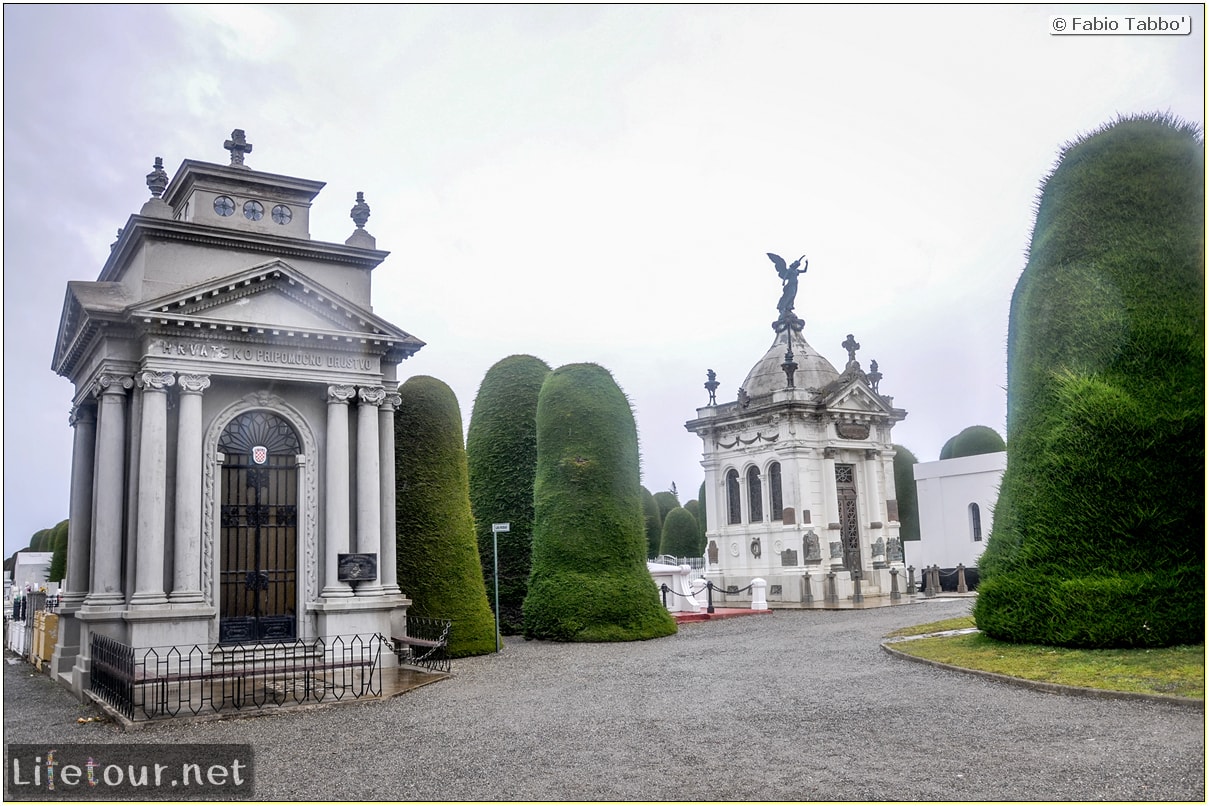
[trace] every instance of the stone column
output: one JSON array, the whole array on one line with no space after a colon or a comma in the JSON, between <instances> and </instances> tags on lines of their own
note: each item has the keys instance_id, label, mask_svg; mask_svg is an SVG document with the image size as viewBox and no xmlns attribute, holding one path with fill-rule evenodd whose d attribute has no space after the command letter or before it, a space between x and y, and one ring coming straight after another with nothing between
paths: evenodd
<instances>
[{"instance_id":1,"label":"stone column","mask_svg":"<svg viewBox=\"0 0 1209 806\"><path fill-rule=\"evenodd\" d=\"M394 412L401 403L401 396L396 393L387 393L378 409L379 423L378 432L379 440L380 492L381 516L381 554L379 564L379 574L384 593L388 595L401 594L397 579L397 532L396 509L397 498L395 464Z\"/></svg>"},{"instance_id":2,"label":"stone column","mask_svg":"<svg viewBox=\"0 0 1209 806\"><path fill-rule=\"evenodd\" d=\"M839 518L836 481L835 448L824 448L823 475L824 513L826 528L830 528L831 524L838 524Z\"/></svg>"},{"instance_id":3,"label":"stone column","mask_svg":"<svg viewBox=\"0 0 1209 806\"><path fill-rule=\"evenodd\" d=\"M202 422L202 393L210 384L209 375L183 374L178 376L179 398L174 536L174 574L170 600L173 604L202 603L204 599L201 589L201 518L203 445Z\"/></svg>"},{"instance_id":4,"label":"stone column","mask_svg":"<svg viewBox=\"0 0 1209 806\"><path fill-rule=\"evenodd\" d=\"M376 555L380 563L382 559L382 521L380 464L379 407L386 395L385 389L378 387L360 387L358 391L357 458L357 542L357 553ZM372 580L357 583L355 590L356 596L374 596L382 594L381 567L379 563L378 575Z\"/></svg>"},{"instance_id":5,"label":"stone column","mask_svg":"<svg viewBox=\"0 0 1209 806\"><path fill-rule=\"evenodd\" d=\"M880 462L879 452L873 449L865 450L865 459L864 464L866 509L869 524L871 528L880 531L882 527L875 527L874 524L883 524L883 518L881 514L883 497L879 480L878 466Z\"/></svg>"},{"instance_id":6,"label":"stone column","mask_svg":"<svg viewBox=\"0 0 1209 806\"><path fill-rule=\"evenodd\" d=\"M171 372L142 371L136 376L138 385L143 389L143 398L138 475L137 536L135 590L130 602L131 606L160 606L167 603L164 586L166 510L167 418L167 390L176 380Z\"/></svg>"},{"instance_id":7,"label":"stone column","mask_svg":"<svg viewBox=\"0 0 1209 806\"><path fill-rule=\"evenodd\" d=\"M338 554L349 553L350 497L348 420L349 403L356 391L352 385L330 385L327 390L327 420L325 478L326 483L325 510L325 577L322 595L328 598L349 597L353 594L349 583L338 581Z\"/></svg>"},{"instance_id":8,"label":"stone column","mask_svg":"<svg viewBox=\"0 0 1209 806\"><path fill-rule=\"evenodd\" d=\"M92 574L85 602L87 606L103 607L124 604L121 575L126 461L126 394L133 386L132 378L103 374L96 380L100 402L98 412L98 434L94 478L96 483L93 539L91 548Z\"/></svg>"},{"instance_id":9,"label":"stone column","mask_svg":"<svg viewBox=\"0 0 1209 806\"><path fill-rule=\"evenodd\" d=\"M96 442L96 414L93 406L78 406L72 410L70 421L74 431L69 512L69 533L66 572L66 584L62 602L63 612L73 611L81 605L89 591L90 545L92 534L94 466Z\"/></svg>"},{"instance_id":10,"label":"stone column","mask_svg":"<svg viewBox=\"0 0 1209 806\"><path fill-rule=\"evenodd\" d=\"M74 407L69 420L74 430L73 444L66 572L61 603L58 635L51 659L52 676L71 676L71 671L81 652L82 621L74 617L81 608L89 589L89 566L93 497L93 480L95 456L96 422L94 407L90 405Z\"/></svg>"}]
</instances>

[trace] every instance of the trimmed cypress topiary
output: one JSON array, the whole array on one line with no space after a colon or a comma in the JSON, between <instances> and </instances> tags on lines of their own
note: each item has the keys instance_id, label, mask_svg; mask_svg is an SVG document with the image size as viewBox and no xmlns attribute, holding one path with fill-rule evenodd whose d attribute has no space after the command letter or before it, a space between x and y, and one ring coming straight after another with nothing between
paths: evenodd
<instances>
[{"instance_id":1,"label":"trimmed cypress topiary","mask_svg":"<svg viewBox=\"0 0 1209 806\"><path fill-rule=\"evenodd\" d=\"M1204 148L1199 129L1162 116L1120 120L1066 147L1041 193L1028 263L1013 294L1008 337L1008 460L988 545L979 566L981 579L974 614L980 630L1001 640L1081 647L1143 647L1204 641Z\"/></svg>"},{"instance_id":2,"label":"trimmed cypress topiary","mask_svg":"<svg viewBox=\"0 0 1209 806\"><path fill-rule=\"evenodd\" d=\"M680 558L686 558L696 556L699 539L699 528L696 520L689 511L681 507L677 507L669 512L667 517L664 521L660 549L660 554Z\"/></svg>"},{"instance_id":3,"label":"trimmed cypress topiary","mask_svg":"<svg viewBox=\"0 0 1209 806\"><path fill-rule=\"evenodd\" d=\"M400 403L395 416L397 507L397 559L399 588L412 600L409 615L453 620L448 649L453 658L496 651L495 621L487 599L469 501L467 462L462 440L462 421L455 394L443 381L427 376L414 376L399 387Z\"/></svg>"},{"instance_id":4,"label":"trimmed cypress topiary","mask_svg":"<svg viewBox=\"0 0 1209 806\"><path fill-rule=\"evenodd\" d=\"M661 491L653 494L653 497L659 509L661 525L665 520L669 512L676 508L681 506L676 494L669 491Z\"/></svg>"},{"instance_id":5,"label":"trimmed cypress topiary","mask_svg":"<svg viewBox=\"0 0 1209 806\"><path fill-rule=\"evenodd\" d=\"M900 527L900 538L904 541L916 541L921 540L919 518L917 488L912 467L919 462L915 455L906 447L895 444L894 449L893 469Z\"/></svg>"},{"instance_id":6,"label":"trimmed cypress topiary","mask_svg":"<svg viewBox=\"0 0 1209 806\"><path fill-rule=\"evenodd\" d=\"M612 641L648 639L675 633L675 622L660 602L659 593L647 569L636 427L629 402L607 370L594 363L561 366L546 378L537 403L538 455L530 580L524 606L524 635L529 638L564 641Z\"/></svg>"},{"instance_id":7,"label":"trimmed cypress topiary","mask_svg":"<svg viewBox=\"0 0 1209 806\"><path fill-rule=\"evenodd\" d=\"M52 550L51 541L53 532L53 528L46 528L39 530L33 534L28 549L33 552L43 552Z\"/></svg>"},{"instance_id":8,"label":"trimmed cypress topiary","mask_svg":"<svg viewBox=\"0 0 1209 806\"><path fill-rule=\"evenodd\" d=\"M945 443L940 452L939 459L944 460L969 456L1000 452L1007 450L1003 438L992 428L980 425L975 425L964 429Z\"/></svg>"},{"instance_id":9,"label":"trimmed cypress topiary","mask_svg":"<svg viewBox=\"0 0 1209 806\"><path fill-rule=\"evenodd\" d=\"M705 531L699 499L694 498L685 503L684 509L693 516L697 529L697 539L692 553L681 556L694 557L699 557L704 554L706 542Z\"/></svg>"},{"instance_id":10,"label":"trimmed cypress topiary","mask_svg":"<svg viewBox=\"0 0 1209 806\"><path fill-rule=\"evenodd\" d=\"M47 580L53 582L61 582L66 574L66 564L69 520L65 519L53 528L50 542L52 547L53 554L52 559L47 575Z\"/></svg>"},{"instance_id":11,"label":"trimmed cypress topiary","mask_svg":"<svg viewBox=\"0 0 1209 806\"><path fill-rule=\"evenodd\" d=\"M646 488L642 486L641 491L645 533L647 540L647 558L654 558L658 555L662 532L662 520L658 505L653 496Z\"/></svg>"},{"instance_id":12,"label":"trimmed cypress topiary","mask_svg":"<svg viewBox=\"0 0 1209 806\"><path fill-rule=\"evenodd\" d=\"M544 361L529 355L513 355L499 361L487 371L477 393L467 436L467 453L470 496L485 584L490 602L494 600L493 542L498 544L500 630L505 636L522 632L522 606L527 590L533 522L533 491L537 457L536 413L539 390L550 368ZM491 529L493 523L510 523L510 531L493 537Z\"/></svg>"}]
</instances>

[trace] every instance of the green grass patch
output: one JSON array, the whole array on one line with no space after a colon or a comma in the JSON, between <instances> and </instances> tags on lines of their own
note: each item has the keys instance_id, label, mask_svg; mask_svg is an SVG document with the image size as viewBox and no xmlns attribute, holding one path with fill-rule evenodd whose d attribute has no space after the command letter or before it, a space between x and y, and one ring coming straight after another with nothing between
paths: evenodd
<instances>
[{"instance_id":1,"label":"green grass patch","mask_svg":"<svg viewBox=\"0 0 1209 806\"><path fill-rule=\"evenodd\" d=\"M1203 644L1147 649L1071 649L1049 646L1000 642L979 633L961 635L933 637L895 643L894 650L916 657L964 668L996 673L1028 680L1064 685L1117 691L1205 699L1205 648ZM892 636L921 635L973 626L971 618L956 618L897 631Z\"/></svg>"}]
</instances>

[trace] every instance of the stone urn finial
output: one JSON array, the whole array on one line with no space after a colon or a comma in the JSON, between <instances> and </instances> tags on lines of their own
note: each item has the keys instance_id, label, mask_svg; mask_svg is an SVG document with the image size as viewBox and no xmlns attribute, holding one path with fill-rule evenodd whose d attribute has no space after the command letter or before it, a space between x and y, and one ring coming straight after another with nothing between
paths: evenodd
<instances>
[{"instance_id":1,"label":"stone urn finial","mask_svg":"<svg viewBox=\"0 0 1209 806\"><path fill-rule=\"evenodd\" d=\"M154 165L153 169L146 177L146 183L151 192L153 198L158 199L162 196L168 184L169 178L163 167L162 157L158 156L154 158Z\"/></svg>"},{"instance_id":2,"label":"stone urn finial","mask_svg":"<svg viewBox=\"0 0 1209 806\"><path fill-rule=\"evenodd\" d=\"M364 192L358 191L356 195L356 202L350 212L350 216L354 221L358 229L364 229L366 223L370 215L370 206L364 201Z\"/></svg>"}]
</instances>

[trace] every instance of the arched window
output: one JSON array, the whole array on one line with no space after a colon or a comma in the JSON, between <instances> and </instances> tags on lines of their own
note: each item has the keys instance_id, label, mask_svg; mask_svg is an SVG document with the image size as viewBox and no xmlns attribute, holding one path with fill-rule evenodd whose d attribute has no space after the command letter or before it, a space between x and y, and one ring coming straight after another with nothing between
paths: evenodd
<instances>
[{"instance_id":1,"label":"arched window","mask_svg":"<svg viewBox=\"0 0 1209 806\"><path fill-rule=\"evenodd\" d=\"M728 524L737 524L741 523L741 515L740 492L739 478L737 470L732 469L727 472L726 481Z\"/></svg>"},{"instance_id":2,"label":"arched window","mask_svg":"<svg viewBox=\"0 0 1209 806\"><path fill-rule=\"evenodd\" d=\"M974 542L982 542L982 533L980 509L977 503L970 503L968 507L970 522L971 534Z\"/></svg>"},{"instance_id":3,"label":"arched window","mask_svg":"<svg viewBox=\"0 0 1209 806\"><path fill-rule=\"evenodd\" d=\"M763 522L763 515L761 485L759 470L755 467L751 467L747 472L747 480L749 504L749 522Z\"/></svg>"},{"instance_id":4,"label":"arched window","mask_svg":"<svg viewBox=\"0 0 1209 806\"><path fill-rule=\"evenodd\" d=\"M783 502L781 472L781 467L779 462L773 462L769 468L770 500L770 517L775 522L781 522L783 519L783 511L784 507Z\"/></svg>"}]
</instances>

